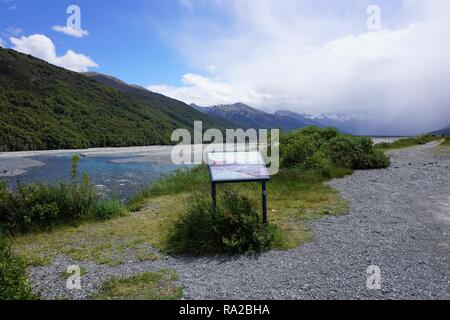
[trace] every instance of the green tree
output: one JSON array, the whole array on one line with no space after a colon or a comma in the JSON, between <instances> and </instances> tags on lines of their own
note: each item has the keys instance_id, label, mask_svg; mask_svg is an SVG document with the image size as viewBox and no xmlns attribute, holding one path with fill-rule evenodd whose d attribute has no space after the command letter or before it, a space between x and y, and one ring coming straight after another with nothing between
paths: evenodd
<instances>
[{"instance_id":1,"label":"green tree","mask_svg":"<svg viewBox=\"0 0 450 320\"><path fill-rule=\"evenodd\" d=\"M78 165L80 160L81 160L80 156L76 154L77 155L73 155L71 159L71 176L72 178L76 178L78 175Z\"/></svg>"}]
</instances>

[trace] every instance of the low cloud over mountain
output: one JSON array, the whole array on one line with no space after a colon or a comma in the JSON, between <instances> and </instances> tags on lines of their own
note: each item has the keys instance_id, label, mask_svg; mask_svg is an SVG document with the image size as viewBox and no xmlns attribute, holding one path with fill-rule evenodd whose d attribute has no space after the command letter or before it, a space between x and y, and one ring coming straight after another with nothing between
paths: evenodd
<instances>
[{"instance_id":1,"label":"low cloud over mountain","mask_svg":"<svg viewBox=\"0 0 450 320\"><path fill-rule=\"evenodd\" d=\"M197 72L186 74L181 86L153 85L148 88L187 102L203 105L225 104L241 101L266 111L285 109L301 113L330 113L341 112L366 115L377 118L380 124L391 128L393 124L406 133L420 133L444 126L449 122L450 116L448 84L450 80L450 23L449 17L450 2L446 0L379 1L382 21L380 30L368 30L366 26L368 1L351 2L345 1L345 5L332 4L328 1L277 1L273 0L253 1L237 1L205 1L191 2L185 9L194 12L206 11L209 15L192 14L180 22L181 28L173 31L173 44ZM214 12L220 12L223 18L214 20Z\"/></svg>"}]
</instances>

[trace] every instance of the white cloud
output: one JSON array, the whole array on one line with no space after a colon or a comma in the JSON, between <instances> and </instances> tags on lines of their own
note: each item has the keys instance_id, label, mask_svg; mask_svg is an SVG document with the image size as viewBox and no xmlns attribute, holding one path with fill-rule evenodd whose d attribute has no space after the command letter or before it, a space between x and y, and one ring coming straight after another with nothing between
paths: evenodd
<instances>
[{"instance_id":1,"label":"white cloud","mask_svg":"<svg viewBox=\"0 0 450 320\"><path fill-rule=\"evenodd\" d=\"M3 47L3 49L6 45L5 41L0 37L0 47Z\"/></svg>"},{"instance_id":2,"label":"white cloud","mask_svg":"<svg viewBox=\"0 0 450 320\"><path fill-rule=\"evenodd\" d=\"M380 1L383 19L382 25L390 28L372 32L366 30L366 9L369 2L362 1L355 5L347 1L327 2L304 0L222 1L217 0L220 11L228 15L227 23L219 22L225 19L190 18L180 22L181 28L174 32L174 45L193 68L202 69L206 65L217 66L213 77L185 75L181 87L151 86L153 90L190 103L211 104L242 101L267 110L288 109L299 112L351 112L362 114L382 116L384 120L404 118L405 126L415 125L417 130L427 130L448 124L450 117L450 91L447 87L450 82L450 21L447 16L450 11L450 2L446 0L400 0L398 12L393 13L388 1ZM207 2L198 1L195 6L203 4Z\"/></svg>"},{"instance_id":3,"label":"white cloud","mask_svg":"<svg viewBox=\"0 0 450 320\"><path fill-rule=\"evenodd\" d=\"M93 67L98 67L98 64L94 62L91 58L82 54L69 50L63 56L57 56L55 47L51 39L41 34L36 34L27 37L23 36L20 38L10 38L14 50L24 53L29 54L53 64L76 72L86 72Z\"/></svg>"},{"instance_id":4,"label":"white cloud","mask_svg":"<svg viewBox=\"0 0 450 320\"><path fill-rule=\"evenodd\" d=\"M206 69L209 73L215 73L218 69L219 68L215 65L208 65L207 64Z\"/></svg>"},{"instance_id":5,"label":"white cloud","mask_svg":"<svg viewBox=\"0 0 450 320\"><path fill-rule=\"evenodd\" d=\"M13 26L9 26L5 31L3 34L8 37L13 36L17 37L18 36L23 33L23 29L22 29L18 27Z\"/></svg>"},{"instance_id":6,"label":"white cloud","mask_svg":"<svg viewBox=\"0 0 450 320\"><path fill-rule=\"evenodd\" d=\"M69 26L62 26L56 25L52 27L53 30L57 32L60 32L67 35L79 38L82 38L89 35L88 31L87 30L77 29L74 28Z\"/></svg>"},{"instance_id":7,"label":"white cloud","mask_svg":"<svg viewBox=\"0 0 450 320\"><path fill-rule=\"evenodd\" d=\"M4 2L8 7L9 10L16 10L17 7L15 1L13 0L3 0L3 4Z\"/></svg>"},{"instance_id":8,"label":"white cloud","mask_svg":"<svg viewBox=\"0 0 450 320\"><path fill-rule=\"evenodd\" d=\"M206 106L217 104L227 104L239 101L246 103L250 103L260 98L256 92L244 88L234 87L231 85L218 79L216 79L194 74L185 74L182 79L183 87L175 87L164 85L153 85L146 88L152 91L158 92L176 99L184 101L188 103L195 103L199 105Z\"/></svg>"}]
</instances>

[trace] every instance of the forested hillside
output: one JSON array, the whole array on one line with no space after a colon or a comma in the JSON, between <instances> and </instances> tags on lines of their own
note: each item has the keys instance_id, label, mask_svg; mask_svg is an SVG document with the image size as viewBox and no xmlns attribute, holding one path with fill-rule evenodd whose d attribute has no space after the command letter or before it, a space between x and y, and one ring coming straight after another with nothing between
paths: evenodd
<instances>
[{"instance_id":1,"label":"forested hillside","mask_svg":"<svg viewBox=\"0 0 450 320\"><path fill-rule=\"evenodd\" d=\"M220 127L222 123L204 115L183 103L166 97L152 100L145 100L97 82L81 74L72 72L49 64L39 59L10 50L0 48L0 151L38 150L101 147L118 147L163 144L169 144L172 131L178 128L192 129L194 120L197 116L205 122L205 127L211 126ZM178 109L181 117L176 117ZM186 114L191 116L186 121Z\"/></svg>"}]
</instances>

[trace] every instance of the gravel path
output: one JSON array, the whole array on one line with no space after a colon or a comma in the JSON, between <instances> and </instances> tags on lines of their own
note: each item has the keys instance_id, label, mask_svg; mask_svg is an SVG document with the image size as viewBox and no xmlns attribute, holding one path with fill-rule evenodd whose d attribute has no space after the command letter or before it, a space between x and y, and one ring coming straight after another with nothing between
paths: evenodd
<instances>
[{"instance_id":1,"label":"gravel path","mask_svg":"<svg viewBox=\"0 0 450 320\"><path fill-rule=\"evenodd\" d=\"M60 274L70 262L59 256L51 266L30 269L30 278L35 287L47 298L69 296L74 299L84 299L98 288L104 280L112 276L123 276L166 267L175 269L180 276L180 283L185 286L186 299L417 299L450 299L450 159L434 157L432 145L392 152L392 167L386 170L360 171L351 176L330 182L352 204L348 216L328 217L310 224L316 237L315 241L293 250L282 252L270 252L257 257L215 258L170 258L154 262L132 262L116 267L79 263L90 271L83 279L83 290L67 292ZM381 268L382 290L370 290L366 289L367 275L366 270L372 264Z\"/></svg>"}]
</instances>

